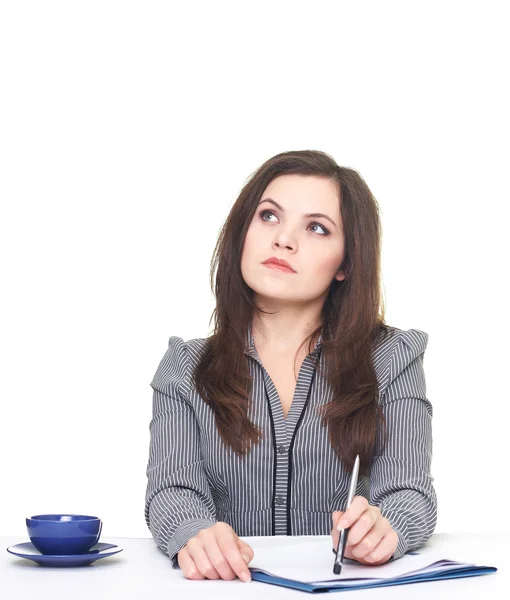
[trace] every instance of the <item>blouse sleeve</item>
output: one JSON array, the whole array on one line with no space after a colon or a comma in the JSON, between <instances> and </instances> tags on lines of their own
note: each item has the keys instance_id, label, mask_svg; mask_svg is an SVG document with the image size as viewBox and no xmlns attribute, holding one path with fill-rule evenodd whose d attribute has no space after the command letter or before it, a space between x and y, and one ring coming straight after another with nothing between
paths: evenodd
<instances>
[{"instance_id":1,"label":"blouse sleeve","mask_svg":"<svg viewBox=\"0 0 510 600\"><path fill-rule=\"evenodd\" d=\"M399 541L396 551L390 560L396 560L405 553L418 548L430 538L435 528L437 519L437 500L430 471L432 456L432 406L426 395L426 386L423 365L423 357L428 341L428 333L417 330L402 331L393 352L386 375L388 383L381 396L380 400L387 424L388 437L386 446L383 450L381 444L383 440L380 429L371 466L369 503L379 507L383 517L387 518L398 535Z\"/></svg>"},{"instance_id":2,"label":"blouse sleeve","mask_svg":"<svg viewBox=\"0 0 510 600\"><path fill-rule=\"evenodd\" d=\"M169 339L168 348L150 384L153 389L153 400L152 419L149 426L150 432L149 458L146 473L148 481L145 499L145 521L156 543L171 559L174 567L178 567L177 554L199 530L216 524L216 510L203 466L200 446L199 431L191 405L186 400L186 389L189 385L189 366L186 346L181 338L174 336Z\"/></svg>"}]
</instances>

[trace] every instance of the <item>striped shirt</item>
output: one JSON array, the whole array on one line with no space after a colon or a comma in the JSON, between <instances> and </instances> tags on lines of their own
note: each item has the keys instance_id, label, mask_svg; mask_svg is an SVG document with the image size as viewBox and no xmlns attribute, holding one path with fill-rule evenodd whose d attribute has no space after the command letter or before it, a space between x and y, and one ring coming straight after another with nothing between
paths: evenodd
<instances>
[{"instance_id":1,"label":"striped shirt","mask_svg":"<svg viewBox=\"0 0 510 600\"><path fill-rule=\"evenodd\" d=\"M285 418L278 393L255 348L252 332L248 328L245 352L253 381L248 417L263 433L263 439L242 459L224 445L216 428L213 412L193 387L191 375L206 342L204 337L187 341L173 335L152 381L153 399L145 508L146 523L157 545L177 565L177 553L202 529L221 521L228 523L239 536L298 535L329 535L332 528L332 511L345 509L350 476L330 444L328 433L316 408L331 401L333 392L323 376L314 369L312 357L318 356L320 365L324 368L320 337L312 353L306 356L300 368L292 403ZM423 359L429 335L417 329L403 330L395 328L373 350L373 362L377 377L380 403L386 418L388 433L387 445L382 449L379 429L369 477L360 477L355 494L363 496L389 520L400 540L391 561L423 545L433 533L437 519L437 500L430 471L432 455L432 406L426 395Z\"/></svg>"}]
</instances>

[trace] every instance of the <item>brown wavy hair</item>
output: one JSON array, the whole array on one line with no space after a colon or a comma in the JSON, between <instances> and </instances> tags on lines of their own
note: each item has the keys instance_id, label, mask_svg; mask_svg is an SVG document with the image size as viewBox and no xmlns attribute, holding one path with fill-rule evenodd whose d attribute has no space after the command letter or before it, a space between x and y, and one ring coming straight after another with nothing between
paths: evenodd
<instances>
[{"instance_id":1,"label":"brown wavy hair","mask_svg":"<svg viewBox=\"0 0 510 600\"><path fill-rule=\"evenodd\" d=\"M300 348L308 341L309 352L313 351L313 343L322 328L322 347L326 368L323 373L316 360L318 371L327 378L333 391L333 400L320 408L332 446L348 471L352 470L356 455L360 455L360 476L369 474L372 455L375 447L379 423L383 426L386 444L386 423L378 398L378 385L372 359L373 345L391 330L384 322L384 302L381 292L380 262L382 237L378 204L361 175L353 169L339 166L330 155L320 151L304 150L280 153L266 161L247 179L222 228L211 260L210 283L217 304L213 311L214 329L193 375L197 391L214 412L216 425L223 442L240 456L245 456L252 444L259 442L263 433L247 418L252 383L245 350L247 330L251 325L254 311L266 312L255 303L253 290L244 282L241 271L241 259L245 238L263 192L271 181L280 175L293 174L320 176L331 179L338 184L340 212L343 223L345 243L344 259L340 267L346 273L343 281L333 280L323 307L321 325L306 338Z\"/></svg>"}]
</instances>

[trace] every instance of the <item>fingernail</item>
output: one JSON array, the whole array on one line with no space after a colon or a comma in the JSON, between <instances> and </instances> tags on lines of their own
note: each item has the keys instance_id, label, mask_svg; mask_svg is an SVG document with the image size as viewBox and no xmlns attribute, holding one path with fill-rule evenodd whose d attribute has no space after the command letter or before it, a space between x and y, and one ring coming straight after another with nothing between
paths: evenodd
<instances>
[{"instance_id":1,"label":"fingernail","mask_svg":"<svg viewBox=\"0 0 510 600\"><path fill-rule=\"evenodd\" d=\"M337 526L337 530L340 531L346 527L348 523L349 522L345 519L341 519L338 524Z\"/></svg>"},{"instance_id":2,"label":"fingernail","mask_svg":"<svg viewBox=\"0 0 510 600\"><path fill-rule=\"evenodd\" d=\"M247 563L250 561L249 556L245 554L242 554L242 557L245 561Z\"/></svg>"},{"instance_id":3,"label":"fingernail","mask_svg":"<svg viewBox=\"0 0 510 600\"><path fill-rule=\"evenodd\" d=\"M248 571L244 571L241 573L241 577L244 582L250 582L251 580L250 572Z\"/></svg>"}]
</instances>

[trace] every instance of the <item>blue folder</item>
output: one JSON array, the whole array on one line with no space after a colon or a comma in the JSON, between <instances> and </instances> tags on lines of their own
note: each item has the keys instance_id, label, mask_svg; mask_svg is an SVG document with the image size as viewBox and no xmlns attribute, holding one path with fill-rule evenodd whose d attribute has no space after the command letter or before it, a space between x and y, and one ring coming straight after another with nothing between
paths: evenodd
<instances>
[{"instance_id":1,"label":"blue folder","mask_svg":"<svg viewBox=\"0 0 510 600\"><path fill-rule=\"evenodd\" d=\"M457 568L454 561L449 561L451 569L436 572L432 571L424 573L416 573L374 582L371 578L364 581L358 578L358 584L352 585L353 579L333 578L329 581L313 582L307 582L283 578L257 568L250 568L252 580L275 585L287 587L312 593L337 592L405 584L456 578L471 577L491 573L497 571L497 567L474 565L468 565L460 562Z\"/></svg>"}]
</instances>

